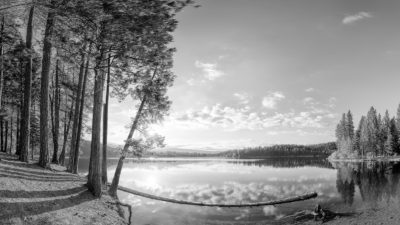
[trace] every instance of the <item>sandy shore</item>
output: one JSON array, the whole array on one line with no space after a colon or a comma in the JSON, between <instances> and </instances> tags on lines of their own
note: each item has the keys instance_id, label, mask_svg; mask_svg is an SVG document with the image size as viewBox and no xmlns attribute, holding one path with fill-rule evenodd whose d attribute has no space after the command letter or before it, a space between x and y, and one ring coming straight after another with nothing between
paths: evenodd
<instances>
[{"instance_id":1,"label":"sandy shore","mask_svg":"<svg viewBox=\"0 0 400 225\"><path fill-rule=\"evenodd\" d=\"M101 199L94 198L85 186L86 180L82 177L64 172L65 168L52 165L51 170L46 170L32 163L23 163L15 160L15 157L0 153L0 224L18 224L63 225L73 225L96 224L101 225L110 224L123 225L128 224L123 217L125 212L120 206L115 203L117 202L105 193Z\"/></svg>"}]
</instances>

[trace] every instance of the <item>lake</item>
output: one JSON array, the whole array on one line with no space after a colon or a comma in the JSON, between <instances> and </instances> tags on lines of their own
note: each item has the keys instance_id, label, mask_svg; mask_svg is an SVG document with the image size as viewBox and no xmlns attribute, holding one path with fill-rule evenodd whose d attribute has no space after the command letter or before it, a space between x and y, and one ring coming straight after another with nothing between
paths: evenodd
<instances>
[{"instance_id":1,"label":"lake","mask_svg":"<svg viewBox=\"0 0 400 225\"><path fill-rule=\"evenodd\" d=\"M122 192L118 193L120 200L133 206L133 224L138 225L152 224L167 225L206 224L281 224L281 219L298 211L307 209L312 210L317 203L324 207L335 211L346 212L352 212L356 210L363 210L389 204L399 196L400 163L371 162L357 163L329 163L326 159L310 158L281 158L257 160L193 159L170 158L168 159L140 160L126 160L121 175L120 185L148 193L165 197L189 201L216 203L231 203L235 204L267 201L296 196L315 191L319 194L317 198L304 201L272 206L245 208L225 208L190 206L168 203L144 198ZM117 163L117 159L109 159L108 176L112 177ZM87 170L87 159L81 159L80 164L80 172Z\"/></svg>"}]
</instances>

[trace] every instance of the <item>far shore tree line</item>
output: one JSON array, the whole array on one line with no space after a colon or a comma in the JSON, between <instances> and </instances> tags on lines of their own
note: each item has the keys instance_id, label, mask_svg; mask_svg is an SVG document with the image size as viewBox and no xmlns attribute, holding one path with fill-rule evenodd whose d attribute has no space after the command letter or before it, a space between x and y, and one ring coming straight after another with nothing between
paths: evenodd
<instances>
[{"instance_id":1,"label":"far shore tree line","mask_svg":"<svg viewBox=\"0 0 400 225\"><path fill-rule=\"evenodd\" d=\"M169 45L173 40L171 33L177 28L176 14L186 6L192 4L192 0L7 0L0 5L0 151L18 155L20 160L26 162L37 157L40 166L46 168L52 163L63 165L72 173L78 173L78 165L82 136L86 133L90 135L90 160L87 186L95 196L100 197L103 189L107 187L107 156L108 110L110 96L123 100L129 96L133 103L130 107L136 107L136 113L129 125L130 129L123 147L120 151L121 156L109 191L111 195L115 196L124 159L128 154L141 155L146 150L163 144L163 136L147 134L147 125L161 121L168 112L171 103L167 95L167 90L173 83L175 76L171 71L175 49Z\"/></svg>"},{"instance_id":2,"label":"far shore tree line","mask_svg":"<svg viewBox=\"0 0 400 225\"><path fill-rule=\"evenodd\" d=\"M344 113L336 129L336 133L338 153L337 157L346 158L367 158L383 156L392 156L400 154L400 142L399 138L400 128L400 105L398 106L396 117L390 117L389 113L387 110L383 116L377 112L375 108L371 107L366 116L362 116L356 130L353 121L353 117L351 111Z\"/></svg>"},{"instance_id":3,"label":"far shore tree line","mask_svg":"<svg viewBox=\"0 0 400 225\"><path fill-rule=\"evenodd\" d=\"M244 158L253 159L260 158L283 157L326 157L333 153L336 149L336 142L329 142L327 143L305 145L285 144L269 146L249 147L241 149L226 151L219 154L221 156L231 158Z\"/></svg>"}]
</instances>

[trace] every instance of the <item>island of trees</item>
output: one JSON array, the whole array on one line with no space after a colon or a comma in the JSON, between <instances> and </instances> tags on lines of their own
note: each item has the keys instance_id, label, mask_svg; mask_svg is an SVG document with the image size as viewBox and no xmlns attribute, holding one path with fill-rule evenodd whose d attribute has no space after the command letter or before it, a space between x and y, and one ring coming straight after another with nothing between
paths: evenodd
<instances>
[{"instance_id":1,"label":"island of trees","mask_svg":"<svg viewBox=\"0 0 400 225\"><path fill-rule=\"evenodd\" d=\"M367 159L387 157L392 157L400 154L400 143L399 139L400 123L400 106L399 104L396 117L390 117L390 116L387 110L383 116L377 112L375 108L371 107L366 116L362 116L358 124L357 129L354 128L353 117L351 112L343 113L342 117L336 128L337 147L337 151L333 153L329 158L333 160L338 159Z\"/></svg>"}]
</instances>

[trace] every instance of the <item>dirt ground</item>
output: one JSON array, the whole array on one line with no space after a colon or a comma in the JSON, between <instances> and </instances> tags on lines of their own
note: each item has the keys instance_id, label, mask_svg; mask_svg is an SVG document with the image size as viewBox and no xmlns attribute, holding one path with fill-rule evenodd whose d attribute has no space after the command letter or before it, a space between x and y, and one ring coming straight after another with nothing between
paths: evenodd
<instances>
[{"instance_id":1,"label":"dirt ground","mask_svg":"<svg viewBox=\"0 0 400 225\"><path fill-rule=\"evenodd\" d=\"M87 179L63 171L64 167L52 165L50 170L42 168L33 163L25 163L17 161L15 157L0 153L0 224L4 225L7 224L19 225L25 224L50 225L78 225L95 224L102 225L109 224L124 225L128 223L124 217L125 209L104 192L103 196L99 199L94 197L87 189L85 185Z\"/></svg>"},{"instance_id":2,"label":"dirt ground","mask_svg":"<svg viewBox=\"0 0 400 225\"><path fill-rule=\"evenodd\" d=\"M358 213L354 216L338 217L324 223L323 224L329 225L400 225L400 207L386 207L384 208L379 208L372 210L373 209ZM323 222L319 221L308 220L310 221L295 223L300 225L312 225L321 224Z\"/></svg>"}]
</instances>

